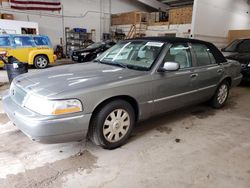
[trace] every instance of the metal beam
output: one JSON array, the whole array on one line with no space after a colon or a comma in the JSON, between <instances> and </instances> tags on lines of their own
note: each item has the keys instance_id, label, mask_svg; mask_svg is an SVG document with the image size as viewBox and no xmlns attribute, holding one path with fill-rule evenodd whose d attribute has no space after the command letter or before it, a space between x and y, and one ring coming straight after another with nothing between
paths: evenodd
<instances>
[{"instance_id":1,"label":"metal beam","mask_svg":"<svg viewBox=\"0 0 250 188\"><path fill-rule=\"evenodd\" d=\"M161 8L160 9L164 10L169 8L169 6L167 6L167 5L156 0L137 0L137 1L142 3L153 8L157 9Z\"/></svg>"},{"instance_id":2,"label":"metal beam","mask_svg":"<svg viewBox=\"0 0 250 188\"><path fill-rule=\"evenodd\" d=\"M170 7L176 6L189 5L193 4L193 0L160 0L161 2L166 4L167 5L172 6Z\"/></svg>"}]
</instances>

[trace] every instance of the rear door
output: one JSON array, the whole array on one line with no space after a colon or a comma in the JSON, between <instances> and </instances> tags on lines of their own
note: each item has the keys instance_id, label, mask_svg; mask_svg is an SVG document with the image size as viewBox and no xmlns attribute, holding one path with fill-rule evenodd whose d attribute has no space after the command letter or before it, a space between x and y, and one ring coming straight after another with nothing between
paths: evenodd
<instances>
[{"instance_id":1,"label":"rear door","mask_svg":"<svg viewBox=\"0 0 250 188\"><path fill-rule=\"evenodd\" d=\"M203 100L207 99L213 95L216 89L218 84L222 78L224 71L222 65L218 64L211 51L205 44L194 43L193 45L192 43L192 49L194 56L196 66L194 70L194 75L193 79L194 79L193 85L194 83L194 88L197 90L196 95L196 99L199 100Z\"/></svg>"},{"instance_id":2,"label":"rear door","mask_svg":"<svg viewBox=\"0 0 250 188\"><path fill-rule=\"evenodd\" d=\"M193 70L191 54L188 44L184 43L176 43L171 46L166 54L162 64L162 66L164 62L176 62L180 64L180 69L177 71L159 72L155 72L153 76L153 85L152 83L153 91L153 95L154 97L152 102L154 102L154 113L161 113L176 109L191 103L193 99L192 95L193 91L192 78Z\"/></svg>"},{"instance_id":3,"label":"rear door","mask_svg":"<svg viewBox=\"0 0 250 188\"><path fill-rule=\"evenodd\" d=\"M29 54L34 48L33 38L30 36L18 36L18 35L13 37L14 48L11 55L15 57L20 61L23 62L27 62L28 64L28 60Z\"/></svg>"}]
</instances>

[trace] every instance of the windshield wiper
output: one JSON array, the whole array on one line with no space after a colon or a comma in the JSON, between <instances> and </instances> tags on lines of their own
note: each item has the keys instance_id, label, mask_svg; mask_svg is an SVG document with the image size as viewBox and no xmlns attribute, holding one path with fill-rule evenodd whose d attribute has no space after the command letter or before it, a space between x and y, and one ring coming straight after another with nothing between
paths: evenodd
<instances>
[{"instance_id":1,"label":"windshield wiper","mask_svg":"<svg viewBox=\"0 0 250 188\"><path fill-rule=\"evenodd\" d=\"M122 63L115 62L110 64L115 65L122 67L123 68L127 68L127 65Z\"/></svg>"},{"instance_id":2,"label":"windshield wiper","mask_svg":"<svg viewBox=\"0 0 250 188\"><path fill-rule=\"evenodd\" d=\"M96 58L93 62L101 63L101 61L97 59Z\"/></svg>"},{"instance_id":3,"label":"windshield wiper","mask_svg":"<svg viewBox=\"0 0 250 188\"><path fill-rule=\"evenodd\" d=\"M109 65L118 66L123 68L127 68L127 65L122 63L115 62L105 61L98 60L94 60L94 62L96 62Z\"/></svg>"},{"instance_id":4,"label":"windshield wiper","mask_svg":"<svg viewBox=\"0 0 250 188\"><path fill-rule=\"evenodd\" d=\"M94 62L98 62L98 63L110 65L114 66L118 66L124 68L132 69L135 70L146 71L149 69L145 67L142 67L130 64L126 64L117 62L112 61L114 62L107 61L95 60L94 61Z\"/></svg>"},{"instance_id":5,"label":"windshield wiper","mask_svg":"<svg viewBox=\"0 0 250 188\"><path fill-rule=\"evenodd\" d=\"M129 65L128 63L127 68L135 70L146 71L148 70L148 68L134 65L130 64Z\"/></svg>"}]
</instances>

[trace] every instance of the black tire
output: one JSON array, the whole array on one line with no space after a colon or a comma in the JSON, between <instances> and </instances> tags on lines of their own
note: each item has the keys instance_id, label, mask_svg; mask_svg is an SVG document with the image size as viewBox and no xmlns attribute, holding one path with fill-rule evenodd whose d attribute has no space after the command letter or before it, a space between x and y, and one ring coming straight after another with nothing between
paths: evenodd
<instances>
[{"instance_id":1,"label":"black tire","mask_svg":"<svg viewBox=\"0 0 250 188\"><path fill-rule=\"evenodd\" d=\"M129 137L133 129L135 122L135 113L133 107L127 102L123 100L115 100L108 103L103 106L94 114L93 115L90 125L88 133L88 135L91 141L100 146L106 149L114 149L124 144L125 142ZM117 119L118 120L112 122L113 118L111 117L113 112L115 116L114 120L116 117ZM119 122L118 117L122 118L128 115L128 118L123 118L125 119L120 121ZM126 125L123 125L124 122L129 122L129 124L126 129ZM111 123L112 125L105 124L106 121ZM117 135L117 137L120 136L119 140L115 140ZM125 131L125 133L124 134L120 131ZM103 132L107 131L106 134ZM119 112L117 111L120 110Z\"/></svg>"},{"instance_id":2,"label":"black tire","mask_svg":"<svg viewBox=\"0 0 250 188\"><path fill-rule=\"evenodd\" d=\"M44 55L37 55L34 60L34 66L38 69L43 69L47 67L48 67L49 62L48 58Z\"/></svg>"},{"instance_id":3,"label":"black tire","mask_svg":"<svg viewBox=\"0 0 250 188\"><path fill-rule=\"evenodd\" d=\"M214 108L218 109L223 107L225 104L228 98L229 94L230 87L228 81L224 80L218 87L213 97L210 101L210 105Z\"/></svg>"}]
</instances>

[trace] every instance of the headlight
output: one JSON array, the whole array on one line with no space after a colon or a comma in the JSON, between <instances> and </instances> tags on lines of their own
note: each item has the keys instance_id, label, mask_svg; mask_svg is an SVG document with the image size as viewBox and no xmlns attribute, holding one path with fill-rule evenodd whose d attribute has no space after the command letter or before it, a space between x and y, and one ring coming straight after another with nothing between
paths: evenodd
<instances>
[{"instance_id":1,"label":"headlight","mask_svg":"<svg viewBox=\"0 0 250 188\"><path fill-rule=\"evenodd\" d=\"M85 56L89 54L90 53L88 53L84 52L86 53L82 53L79 55L84 56Z\"/></svg>"},{"instance_id":2,"label":"headlight","mask_svg":"<svg viewBox=\"0 0 250 188\"><path fill-rule=\"evenodd\" d=\"M59 115L73 113L82 111L82 105L80 101L76 99L62 100L48 100L44 98L33 95L29 95L24 101L24 106L29 109L42 115Z\"/></svg>"},{"instance_id":3,"label":"headlight","mask_svg":"<svg viewBox=\"0 0 250 188\"><path fill-rule=\"evenodd\" d=\"M250 67L250 63L248 63L247 67Z\"/></svg>"}]
</instances>

